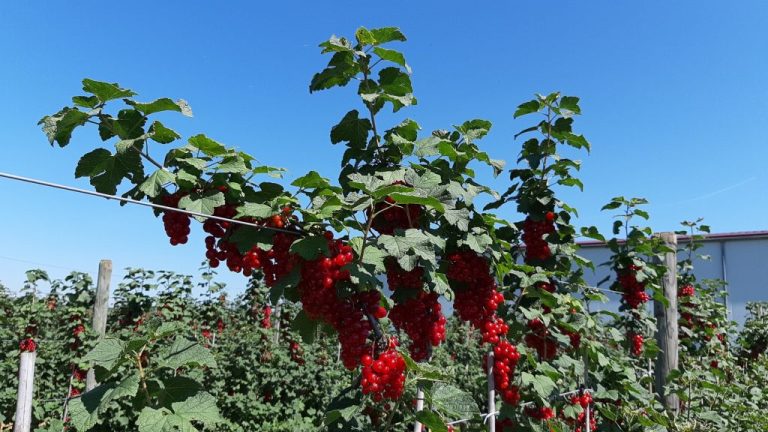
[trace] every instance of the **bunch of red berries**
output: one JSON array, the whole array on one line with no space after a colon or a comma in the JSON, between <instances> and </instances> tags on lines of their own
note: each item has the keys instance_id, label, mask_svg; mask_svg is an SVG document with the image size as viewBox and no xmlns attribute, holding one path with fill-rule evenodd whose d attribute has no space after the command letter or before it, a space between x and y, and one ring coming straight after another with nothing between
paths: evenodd
<instances>
[{"instance_id":1,"label":"bunch of red berries","mask_svg":"<svg viewBox=\"0 0 768 432\"><path fill-rule=\"evenodd\" d=\"M270 305L265 305L262 310L262 317L260 323L261 328L268 329L272 328L271 319L272 309Z\"/></svg>"},{"instance_id":2,"label":"bunch of red berries","mask_svg":"<svg viewBox=\"0 0 768 432\"><path fill-rule=\"evenodd\" d=\"M693 297L695 294L695 289L693 285L689 284L684 284L681 288L678 294L679 297Z\"/></svg>"},{"instance_id":3,"label":"bunch of red berries","mask_svg":"<svg viewBox=\"0 0 768 432\"><path fill-rule=\"evenodd\" d=\"M590 425L589 430L593 431L597 429L597 420L595 411L590 406L593 401L591 394L588 392L584 392L579 395L574 395L570 397L570 403L573 405L577 405L581 406L582 410L578 415L576 419L568 419L568 423L572 425L576 424L575 432L581 432L586 430L586 417L587 411L589 411L590 417Z\"/></svg>"},{"instance_id":4,"label":"bunch of red berries","mask_svg":"<svg viewBox=\"0 0 768 432\"><path fill-rule=\"evenodd\" d=\"M416 289L421 290L424 284L423 279L423 268L418 266L409 271L403 270L394 259L387 259L385 262L386 273L388 286L392 291L403 288L410 289Z\"/></svg>"},{"instance_id":5,"label":"bunch of red berries","mask_svg":"<svg viewBox=\"0 0 768 432\"><path fill-rule=\"evenodd\" d=\"M454 310L462 320L467 321L482 332L484 342L495 344L507 333L509 327L495 314L498 307L504 300L503 295L497 290L497 286L491 275L489 265L486 259L472 251L462 251L453 253L448 256L449 266L447 270L447 277L452 281L461 284L455 292Z\"/></svg>"},{"instance_id":6,"label":"bunch of red berries","mask_svg":"<svg viewBox=\"0 0 768 432\"><path fill-rule=\"evenodd\" d=\"M494 358L493 368L494 384L504 402L511 405L516 405L520 399L519 389L515 386L511 385L511 380L520 357L520 355L515 346L511 344L506 340L502 340L493 348ZM487 364L486 360L483 364Z\"/></svg>"},{"instance_id":7,"label":"bunch of red berries","mask_svg":"<svg viewBox=\"0 0 768 432\"><path fill-rule=\"evenodd\" d=\"M539 356L543 360L551 360L556 356L558 347L556 342L550 335L550 333L543 321L537 318L534 318L528 322L527 326L531 332L527 334L524 338L526 345L536 350Z\"/></svg>"},{"instance_id":8,"label":"bunch of red berries","mask_svg":"<svg viewBox=\"0 0 768 432\"><path fill-rule=\"evenodd\" d=\"M289 347L291 360L300 365L304 365L305 361L303 357L303 350L300 344L295 341L291 341Z\"/></svg>"},{"instance_id":9,"label":"bunch of red berries","mask_svg":"<svg viewBox=\"0 0 768 432\"><path fill-rule=\"evenodd\" d=\"M498 432L513 432L515 429L515 425L512 419L507 418L503 419L499 419L497 418L495 422L495 430Z\"/></svg>"},{"instance_id":10,"label":"bunch of red berries","mask_svg":"<svg viewBox=\"0 0 768 432\"><path fill-rule=\"evenodd\" d=\"M618 270L617 273L617 280L622 292L622 299L627 306L632 309L636 309L641 305L649 301L650 297L645 290L645 283L637 280L637 272L640 268L635 265L629 265L626 269Z\"/></svg>"},{"instance_id":11,"label":"bunch of red berries","mask_svg":"<svg viewBox=\"0 0 768 432\"><path fill-rule=\"evenodd\" d=\"M525 244L525 262L530 263L544 261L550 258L552 254L548 243L544 237L556 231L554 224L555 214L551 211L546 213L543 220L536 220L528 216L523 223L523 232L522 239Z\"/></svg>"},{"instance_id":12,"label":"bunch of red berries","mask_svg":"<svg viewBox=\"0 0 768 432\"><path fill-rule=\"evenodd\" d=\"M374 207L374 218L371 225L375 230L382 234L392 235L396 229L404 229L417 227L420 218L423 212L422 206L414 204L398 204L391 197L387 196L384 201L377 203ZM397 181L393 184L406 184L401 181ZM369 209L368 218L372 216Z\"/></svg>"},{"instance_id":13,"label":"bunch of red berries","mask_svg":"<svg viewBox=\"0 0 768 432\"><path fill-rule=\"evenodd\" d=\"M367 314L374 318L383 318L387 312L380 304L380 293L376 291L361 292L344 299L337 297L336 284L350 279L349 271L342 268L354 259L352 248L338 240L333 240L331 232L327 232L326 237L330 253L329 257L321 256L313 260L304 262L301 271L301 278L298 289L305 312L310 318L326 322L336 330L341 344L341 357L346 368L353 369L359 365L361 356L370 349L367 339L372 329Z\"/></svg>"},{"instance_id":14,"label":"bunch of red berries","mask_svg":"<svg viewBox=\"0 0 768 432\"><path fill-rule=\"evenodd\" d=\"M165 230L170 240L171 245L185 244L188 240L188 236L190 232L190 218L187 214L174 211L165 211L162 218ZM178 204L181 198L186 195L179 192L162 196L162 204L168 207L178 208Z\"/></svg>"},{"instance_id":15,"label":"bunch of red berries","mask_svg":"<svg viewBox=\"0 0 768 432\"><path fill-rule=\"evenodd\" d=\"M21 340L19 344L19 348L21 352L35 352L37 347L37 344L34 339L30 338L26 338L26 339Z\"/></svg>"},{"instance_id":16,"label":"bunch of red berries","mask_svg":"<svg viewBox=\"0 0 768 432\"><path fill-rule=\"evenodd\" d=\"M211 267L217 268L221 262L225 262L228 268L232 271L238 273L242 272L246 276L250 276L254 270L263 269L265 276L265 282L271 287L277 279L291 271L294 261L289 251L290 246L296 238L293 234L281 232L275 233L272 240L272 248L266 251L254 246L245 253L241 253L236 244L228 240L241 226L230 222L213 219L208 219L203 224L203 230L210 235L205 240L207 258ZM289 222L290 207L285 207L282 213L262 220L246 217L239 219L245 222L263 225L267 227L282 228ZM232 219L237 214L236 205L228 204L214 209L214 215Z\"/></svg>"},{"instance_id":17,"label":"bunch of red berries","mask_svg":"<svg viewBox=\"0 0 768 432\"><path fill-rule=\"evenodd\" d=\"M524 409L524 413L528 416L535 419L539 420L544 421L548 420L554 417L554 412L552 408L548 407L541 407L529 406Z\"/></svg>"},{"instance_id":18,"label":"bunch of red berries","mask_svg":"<svg viewBox=\"0 0 768 432\"><path fill-rule=\"evenodd\" d=\"M439 345L445 338L445 328L446 320L442 313L437 293L427 293L419 290L416 296L394 306L390 312L389 316L396 328L405 332L411 340L409 351L412 358L416 361L426 360L430 354L430 347Z\"/></svg>"},{"instance_id":19,"label":"bunch of red berries","mask_svg":"<svg viewBox=\"0 0 768 432\"><path fill-rule=\"evenodd\" d=\"M639 356L642 354L644 346L644 339L643 335L632 332L629 332L627 336L630 342L630 350L633 356Z\"/></svg>"},{"instance_id":20,"label":"bunch of red berries","mask_svg":"<svg viewBox=\"0 0 768 432\"><path fill-rule=\"evenodd\" d=\"M385 351L379 354L376 359L368 355L363 356L361 360L363 366L362 371L362 378L361 382L363 394L371 394L375 402L386 398L392 400L396 400L402 395L406 378L405 373L406 364L403 358L394 347L390 347Z\"/></svg>"}]
</instances>

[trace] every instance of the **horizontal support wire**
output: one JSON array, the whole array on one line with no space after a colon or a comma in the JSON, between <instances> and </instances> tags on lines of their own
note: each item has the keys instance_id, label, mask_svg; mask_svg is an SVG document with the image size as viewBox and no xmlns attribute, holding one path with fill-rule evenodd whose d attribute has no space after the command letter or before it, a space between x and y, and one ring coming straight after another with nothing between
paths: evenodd
<instances>
[{"instance_id":1,"label":"horizontal support wire","mask_svg":"<svg viewBox=\"0 0 768 432\"><path fill-rule=\"evenodd\" d=\"M302 233L297 231L261 225L249 222L187 210L162 205L104 193L82 189L36 179L0 172L0 177L43 186L107 199L159 209L166 211L181 213L198 217L222 221L278 232L288 233L296 235L302 235Z\"/></svg>"}]
</instances>

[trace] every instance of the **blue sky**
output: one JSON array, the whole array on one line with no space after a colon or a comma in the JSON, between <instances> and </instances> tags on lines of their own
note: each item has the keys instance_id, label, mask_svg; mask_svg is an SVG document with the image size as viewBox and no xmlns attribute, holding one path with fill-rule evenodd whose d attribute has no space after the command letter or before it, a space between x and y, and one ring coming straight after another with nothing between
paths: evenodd
<instances>
[{"instance_id":1,"label":"blue sky","mask_svg":"<svg viewBox=\"0 0 768 432\"><path fill-rule=\"evenodd\" d=\"M165 116L163 121L186 136L202 132L229 145L239 146L266 164L287 167L289 180L313 168L334 179L342 149L329 145L328 132L347 110L360 107L351 88L309 95L308 81L327 61L316 45L332 34L351 35L358 26L399 26L410 40L401 47L414 71L413 82L419 105L387 120L398 121L405 116L418 120L426 133L474 118L490 119L495 127L482 143L492 156L513 162L519 146L511 137L529 121L512 119L513 108L536 92L560 91L581 97L583 114L575 127L593 143L592 155L582 155L585 192L569 191L562 196L581 211L580 224L609 229L610 217L598 209L614 195L643 196L650 200L651 225L658 231L677 229L679 221L703 216L716 232L768 229L766 125L768 121L768 29L768 3L759 0L732 2L699 1L589 2L561 1L458 2L440 1L365 3L340 0L335 2L131 2L6 2L0 6L0 121L1 171L89 188L87 181L73 179L78 157L99 144L95 131L77 133L67 149L51 149L36 123L41 116L57 111L78 93L82 77L117 82L138 92L140 101L166 96L188 100L196 117ZM145 208L120 207L115 203L0 179L0 281L18 289L25 269L38 266L59 277L71 269L95 272L100 258L111 258L117 270L130 265L194 272L205 252L199 230L187 246L172 248L167 242L160 222ZM245 283L241 278L226 276L235 292Z\"/></svg>"}]
</instances>

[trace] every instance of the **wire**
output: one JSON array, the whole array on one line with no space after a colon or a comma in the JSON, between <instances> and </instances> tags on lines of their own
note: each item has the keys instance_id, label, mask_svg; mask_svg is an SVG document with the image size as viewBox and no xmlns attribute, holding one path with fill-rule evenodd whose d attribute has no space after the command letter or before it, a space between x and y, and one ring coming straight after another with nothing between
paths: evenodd
<instances>
[{"instance_id":1,"label":"wire","mask_svg":"<svg viewBox=\"0 0 768 432\"><path fill-rule=\"evenodd\" d=\"M191 211L133 199L99 192L82 189L36 179L0 172L0 177L63 190L73 192L104 198L110 200L116 200L122 202L140 205L168 211L186 214L193 216L223 221L247 226L279 232L288 233L296 235L302 234L296 231L261 225L254 223Z\"/></svg>"}]
</instances>

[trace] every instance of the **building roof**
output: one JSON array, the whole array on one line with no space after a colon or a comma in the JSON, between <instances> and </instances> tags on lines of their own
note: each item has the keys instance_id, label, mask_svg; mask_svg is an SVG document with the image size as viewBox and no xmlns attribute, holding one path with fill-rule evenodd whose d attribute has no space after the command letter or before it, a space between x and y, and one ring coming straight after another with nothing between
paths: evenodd
<instances>
[{"instance_id":1,"label":"building roof","mask_svg":"<svg viewBox=\"0 0 768 432\"><path fill-rule=\"evenodd\" d=\"M702 241L706 242L709 241L737 240L749 240L764 239L768 238L768 231L762 230L764 231L746 231L722 233L702 234ZM589 240L589 241L577 242L579 246L586 248L593 247L601 247L605 245L605 242ZM689 240L691 236L685 235L678 235L678 242L683 242ZM620 244L624 240L619 240Z\"/></svg>"}]
</instances>

